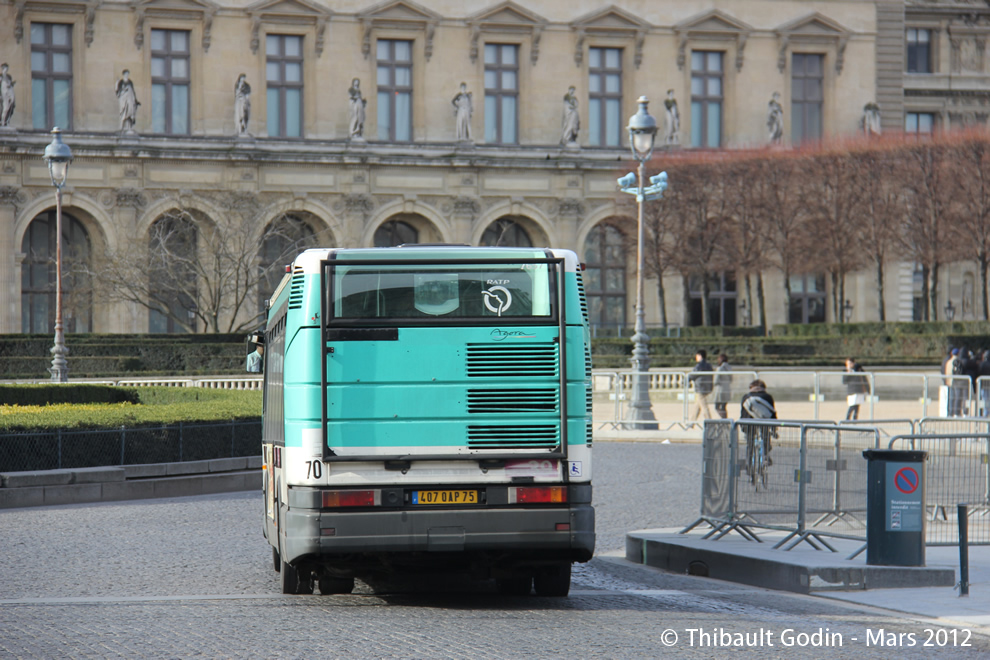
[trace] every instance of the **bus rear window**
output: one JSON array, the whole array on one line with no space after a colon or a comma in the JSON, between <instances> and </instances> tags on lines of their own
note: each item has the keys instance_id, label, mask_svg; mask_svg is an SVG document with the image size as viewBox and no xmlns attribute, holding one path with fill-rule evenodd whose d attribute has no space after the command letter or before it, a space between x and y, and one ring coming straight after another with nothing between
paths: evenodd
<instances>
[{"instance_id":1,"label":"bus rear window","mask_svg":"<svg viewBox=\"0 0 990 660\"><path fill-rule=\"evenodd\" d=\"M388 319L457 320L474 319L478 320L539 318L548 320L552 317L549 270L547 264L528 264L513 266L452 267L448 266L349 266L341 264L334 267L334 317L341 319Z\"/></svg>"}]
</instances>

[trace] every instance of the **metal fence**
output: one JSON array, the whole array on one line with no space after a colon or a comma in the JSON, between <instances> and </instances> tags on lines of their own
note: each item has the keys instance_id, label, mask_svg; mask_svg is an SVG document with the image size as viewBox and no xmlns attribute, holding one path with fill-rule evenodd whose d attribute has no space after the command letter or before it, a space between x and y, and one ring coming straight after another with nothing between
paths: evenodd
<instances>
[{"instance_id":1,"label":"metal fence","mask_svg":"<svg viewBox=\"0 0 990 660\"><path fill-rule=\"evenodd\" d=\"M679 426L686 428L701 426L705 413L717 418L714 403L726 403L728 419L738 417L740 400L748 390L748 383L757 378L764 381L777 403L778 417L786 419L835 420L908 420L938 416L944 418L973 418L979 415L990 422L990 377L981 377L975 383L967 376L946 376L939 374L880 372L851 374L841 371L814 371L746 370L712 373L713 378L722 379L726 386L708 397L710 407L707 413L696 405L697 399L689 372L683 369L648 370L645 380L648 384L649 402L660 431ZM595 419L600 427L624 428L628 425L633 381L641 375L631 370L594 372ZM862 379L857 383L850 376Z\"/></svg>"},{"instance_id":2,"label":"metal fence","mask_svg":"<svg viewBox=\"0 0 990 660\"><path fill-rule=\"evenodd\" d=\"M701 517L683 530L682 534L703 524L710 526L704 538L719 539L734 531L751 540L758 540L759 529L788 532L775 546L790 549L803 542L830 550L829 537L866 541L867 487L868 464L862 450L881 447L879 429L860 424L831 425L812 422L760 420L708 420L703 428ZM966 430L947 434L915 433L896 436L882 444L892 449L912 449L928 451L926 473L927 545L954 545L958 544L957 504L969 504L969 544L990 545L990 434L987 420L925 418L912 425L918 429L954 425ZM765 479L755 475L748 460L749 439L757 440L769 436L771 448Z\"/></svg>"},{"instance_id":3,"label":"metal fence","mask_svg":"<svg viewBox=\"0 0 990 660\"><path fill-rule=\"evenodd\" d=\"M190 424L180 423L168 426L77 431L61 430L37 433L0 434L0 472L26 471L188 461L260 455L262 423L258 421L235 421L207 424Z\"/></svg>"},{"instance_id":4,"label":"metal fence","mask_svg":"<svg viewBox=\"0 0 990 660\"><path fill-rule=\"evenodd\" d=\"M879 433L875 428L789 421L755 420L708 420L704 426L701 517L683 532L707 523L711 528L704 537L718 539L734 531L752 540L758 540L758 529L785 531L787 535L775 546L790 549L804 541L814 547L833 549L826 537L865 540L867 465L862 450L879 447ZM756 443L768 438L770 448L764 476L750 464L749 455Z\"/></svg>"},{"instance_id":5,"label":"metal fence","mask_svg":"<svg viewBox=\"0 0 990 660\"><path fill-rule=\"evenodd\" d=\"M927 521L926 526L926 544L931 545L958 545L957 504L969 504L969 544L990 544L990 449L990 434L986 430L987 421L978 423L985 428L980 432L953 432L937 434L897 436L889 441L888 448L927 451L925 489Z\"/></svg>"}]
</instances>

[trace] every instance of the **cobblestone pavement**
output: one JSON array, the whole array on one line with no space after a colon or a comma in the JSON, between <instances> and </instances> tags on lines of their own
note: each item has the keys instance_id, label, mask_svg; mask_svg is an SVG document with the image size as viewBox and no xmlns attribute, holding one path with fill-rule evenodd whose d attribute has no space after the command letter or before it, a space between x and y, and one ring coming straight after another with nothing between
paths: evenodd
<instances>
[{"instance_id":1,"label":"cobblestone pavement","mask_svg":"<svg viewBox=\"0 0 990 660\"><path fill-rule=\"evenodd\" d=\"M598 518L598 557L575 569L571 598L559 599L500 597L489 584L438 578L377 593L365 584L348 596L281 596L260 525L261 499L257 493L0 511L0 658L226 658L259 657L463 658L650 657L662 654L673 641L677 651L691 657L919 657L985 658L990 652L989 638L932 624L849 605L657 571L625 563L620 558L626 530L690 523L698 510L700 446L602 442L596 446L595 495ZM930 636L935 648L923 646Z\"/></svg>"}]
</instances>

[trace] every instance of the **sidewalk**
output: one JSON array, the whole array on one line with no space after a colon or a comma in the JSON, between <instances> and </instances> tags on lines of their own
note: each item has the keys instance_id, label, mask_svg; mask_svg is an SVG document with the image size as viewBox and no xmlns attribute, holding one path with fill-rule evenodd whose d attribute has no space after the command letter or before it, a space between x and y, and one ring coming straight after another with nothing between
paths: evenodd
<instances>
[{"instance_id":1,"label":"sidewalk","mask_svg":"<svg viewBox=\"0 0 990 660\"><path fill-rule=\"evenodd\" d=\"M867 566L865 551L852 560L846 558L865 544L860 541L826 538L838 552L814 549L805 542L789 551L772 548L785 535L781 532L756 530L763 543L746 540L735 532L717 541L701 539L708 532L700 528L681 535L679 528L631 531L627 535L626 560L680 573L686 573L770 588L788 590L937 619L990 633L990 546L969 546L970 596L961 598L955 586L959 580L959 547L927 547L925 567L889 567Z\"/></svg>"}]
</instances>

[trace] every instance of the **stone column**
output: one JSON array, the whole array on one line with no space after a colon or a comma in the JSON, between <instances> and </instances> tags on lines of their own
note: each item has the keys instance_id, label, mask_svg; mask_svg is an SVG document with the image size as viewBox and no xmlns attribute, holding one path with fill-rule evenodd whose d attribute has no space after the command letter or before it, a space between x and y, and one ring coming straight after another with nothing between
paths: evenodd
<instances>
[{"instance_id":1,"label":"stone column","mask_svg":"<svg viewBox=\"0 0 990 660\"><path fill-rule=\"evenodd\" d=\"M17 255L20 251L20 246L14 244L14 230L17 217L17 204L24 201L25 197L20 189L14 186L0 186L0 333L21 333L20 304L20 289L21 281L19 265L23 258L18 259Z\"/></svg>"}]
</instances>

